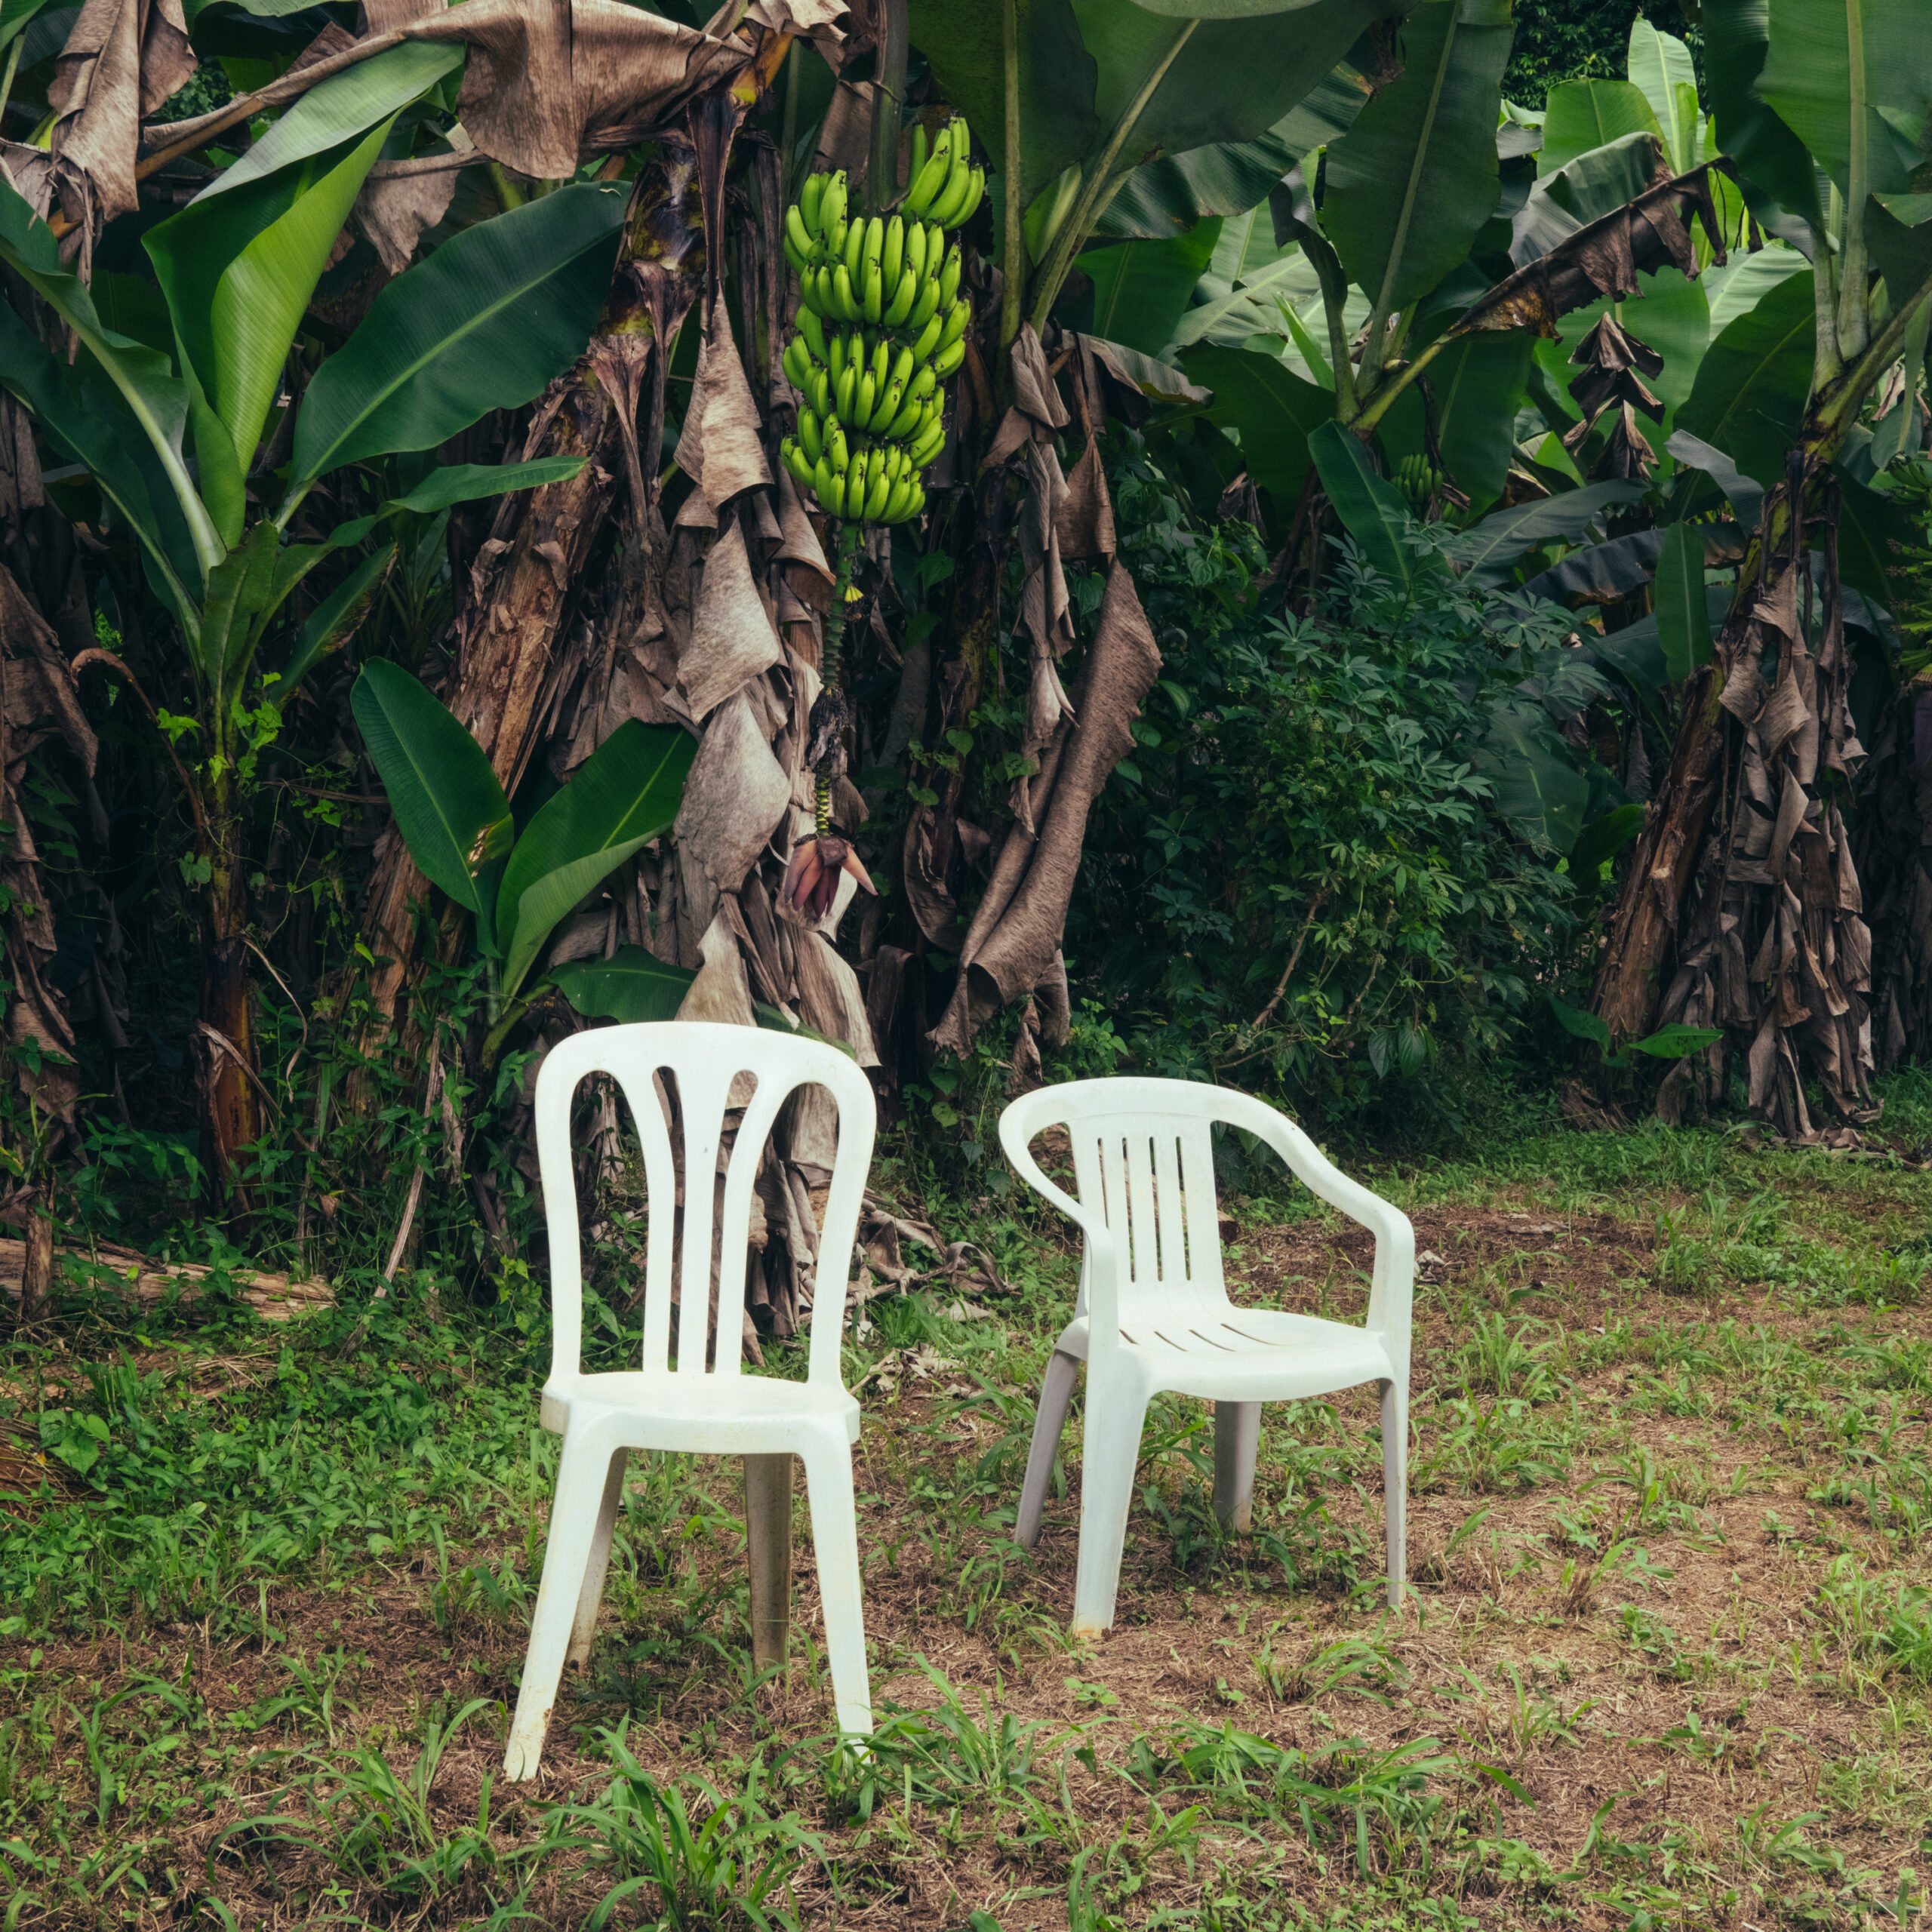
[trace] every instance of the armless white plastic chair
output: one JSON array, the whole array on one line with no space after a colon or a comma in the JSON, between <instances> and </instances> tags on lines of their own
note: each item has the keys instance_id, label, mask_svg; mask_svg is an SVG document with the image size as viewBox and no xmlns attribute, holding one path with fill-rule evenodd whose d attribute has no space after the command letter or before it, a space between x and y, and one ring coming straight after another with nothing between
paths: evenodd
<instances>
[{"instance_id":1,"label":"armless white plastic chair","mask_svg":"<svg viewBox=\"0 0 1932 1932\"><path fill-rule=\"evenodd\" d=\"M871 1086L854 1060L827 1043L731 1025L667 1023L614 1026L577 1034L550 1050L537 1078L535 1118L551 1259L554 1359L541 1397L543 1424L564 1437L542 1579L505 1765L511 1780L535 1776L564 1663L588 1657L631 1448L732 1456L795 1454L804 1466L838 1721L844 1731L870 1733L871 1718L851 1462L861 1411L840 1379L843 1305L876 1121ZM828 1090L837 1106L839 1139L821 1238L808 1378L802 1383L740 1373L749 1200L760 1156L782 1103L796 1088L813 1084ZM571 1101L581 1079L595 1072L617 1078L639 1131L648 1187L648 1220L641 1366L635 1371L586 1374L580 1367L581 1282L579 1225L570 1140ZM714 1364L706 1362L717 1162L734 1078L746 1072L756 1079L724 1174ZM678 1277L681 1320L675 1364L669 1350L678 1177L666 1112L653 1088L660 1072L674 1076L686 1177Z\"/></svg>"},{"instance_id":2,"label":"armless white plastic chair","mask_svg":"<svg viewBox=\"0 0 1932 1932\"><path fill-rule=\"evenodd\" d=\"M1389 1603L1399 1608L1404 1568L1404 1515L1414 1235L1404 1215L1337 1171L1296 1126L1263 1102L1232 1090L1185 1081L1124 1077L1048 1086L1012 1103L998 1128L1005 1155L1025 1181L1081 1227L1085 1243L1076 1314L1059 1337L1045 1376L1016 1524L1017 1540L1032 1546L1079 1363L1088 1370L1079 1547L1072 1629L1093 1635L1111 1627L1145 1411L1155 1392L1171 1391L1216 1401L1216 1513L1226 1525L1249 1529L1261 1401L1309 1398L1373 1381L1380 1386ZM1245 1309L1229 1300L1223 1269L1210 1130L1219 1121L1245 1129L1269 1145L1311 1190L1374 1233L1377 1248L1365 1324L1361 1327L1300 1314ZM1057 1125L1069 1135L1078 1198L1046 1177L1029 1150L1037 1135Z\"/></svg>"}]
</instances>

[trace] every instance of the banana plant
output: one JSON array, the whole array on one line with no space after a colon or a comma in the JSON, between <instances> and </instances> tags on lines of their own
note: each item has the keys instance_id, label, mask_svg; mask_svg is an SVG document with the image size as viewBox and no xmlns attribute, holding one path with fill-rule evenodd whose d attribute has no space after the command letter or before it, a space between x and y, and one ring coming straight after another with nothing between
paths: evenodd
<instances>
[{"instance_id":1,"label":"banana plant","mask_svg":"<svg viewBox=\"0 0 1932 1932\"><path fill-rule=\"evenodd\" d=\"M426 876L472 915L478 949L489 966L492 1026L482 1051L485 1063L493 1064L510 1029L543 992L576 983L561 974L531 979L531 973L557 924L620 864L674 824L697 740L677 728L623 722L517 833L509 802L485 752L456 718L414 675L381 659L364 666L352 694L352 708L411 856ZM669 967L655 977L660 983L687 987L694 976ZM605 968L621 973L633 966L629 960Z\"/></svg>"},{"instance_id":2,"label":"banana plant","mask_svg":"<svg viewBox=\"0 0 1932 1932\"><path fill-rule=\"evenodd\" d=\"M492 410L527 402L580 353L604 300L626 197L617 185L575 184L460 232L386 286L340 349L322 358L296 405L283 394L311 300L355 198L404 111L451 78L463 50L406 44L352 68L311 90L181 212L149 231L145 245L173 334L172 353L119 333L104 322L87 283L62 263L51 230L0 178L0 259L41 299L77 345L73 358L52 352L19 312L0 305L0 382L36 417L48 438L92 477L109 534L128 543L178 626L191 699L183 712L147 706L165 734L195 833L188 878L195 888L203 946L202 1034L211 1043L202 1106L213 1179L231 1195L239 1157L260 1132L246 899L246 808L257 765L306 676L349 638L382 589L395 557L395 519L557 479L578 467L568 460L433 474L406 495L316 536L299 534L297 518L319 482L348 466L436 447ZM290 601L310 574L333 558L338 580L298 619ZM296 408L288 463L268 471L261 454Z\"/></svg>"}]
</instances>

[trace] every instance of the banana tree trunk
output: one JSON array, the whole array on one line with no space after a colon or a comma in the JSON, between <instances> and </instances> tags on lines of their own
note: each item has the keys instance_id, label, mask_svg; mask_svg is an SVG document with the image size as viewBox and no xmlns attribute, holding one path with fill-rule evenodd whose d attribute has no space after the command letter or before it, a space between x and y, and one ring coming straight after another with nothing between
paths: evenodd
<instances>
[{"instance_id":1,"label":"banana tree trunk","mask_svg":"<svg viewBox=\"0 0 1932 1932\"><path fill-rule=\"evenodd\" d=\"M1711 664L1689 681L1677 746L1629 867L1606 941L1592 1004L1620 1044L1672 1021L1722 1029L1723 1040L1672 1071L1658 1097L1659 1112L1677 1118L1694 1097L1710 1106L1723 1099L1730 1051L1742 1057L1752 1109L1792 1141L1817 1139L1804 1089L1814 1080L1840 1123L1858 1124L1877 1118L1868 1080L1872 1069L1871 939L1843 814L1862 749L1853 731L1847 699L1850 669L1841 605L1837 538L1839 493L1828 461L1837 436L1827 427L1789 454L1785 478L1770 492Z\"/></svg>"},{"instance_id":2,"label":"banana tree trunk","mask_svg":"<svg viewBox=\"0 0 1932 1932\"><path fill-rule=\"evenodd\" d=\"M665 358L704 269L701 196L689 152L668 143L666 155L641 176L606 310L583 360L540 404L523 457L583 455L589 459L577 477L540 488L504 507L479 559L475 592L459 629L457 676L445 702L483 747L507 793L525 771L557 690L577 666L557 643L626 475L634 497L645 488L645 466L654 465L663 412ZM414 964L416 934L411 907L427 900L429 889L392 825L379 847L364 920L380 964L371 984L372 1007L386 1026ZM648 361L654 383L645 425L638 427L639 385ZM641 521L630 533L633 549L640 549Z\"/></svg>"},{"instance_id":3,"label":"banana tree trunk","mask_svg":"<svg viewBox=\"0 0 1932 1932\"><path fill-rule=\"evenodd\" d=\"M262 1127L256 1069L257 1059L247 934L246 871L238 801L230 774L225 774L210 786L205 803L207 836L204 854L211 872L201 902L202 968L198 1047L201 1065L203 1161L214 1194L230 1214L246 1220L256 1209L253 1191L241 1177L246 1152L259 1140Z\"/></svg>"}]
</instances>

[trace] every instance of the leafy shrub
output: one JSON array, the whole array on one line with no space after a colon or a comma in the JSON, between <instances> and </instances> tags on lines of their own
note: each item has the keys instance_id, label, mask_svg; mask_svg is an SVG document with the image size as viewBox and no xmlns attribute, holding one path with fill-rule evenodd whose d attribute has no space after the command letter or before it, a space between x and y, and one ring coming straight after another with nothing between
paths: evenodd
<instances>
[{"instance_id":1,"label":"leafy shrub","mask_svg":"<svg viewBox=\"0 0 1932 1932\"><path fill-rule=\"evenodd\" d=\"M1331 1110L1359 1106L1390 1076L1418 1075L1444 1050L1492 1055L1506 1046L1539 987L1562 972L1576 919L1571 881L1498 810L1492 728L1583 675L1561 613L1483 600L1445 572L1417 574L1426 591L1401 606L1350 554L1330 582L1326 605L1306 617L1273 614L1254 586L1263 558L1251 532L1200 528L1158 470L1128 453L1113 463L1124 552L1140 585L1164 656L1164 672L1137 730L1141 749L1121 765L1097 807L1068 948L1143 1067L1180 1077L1232 1076Z\"/></svg>"}]
</instances>

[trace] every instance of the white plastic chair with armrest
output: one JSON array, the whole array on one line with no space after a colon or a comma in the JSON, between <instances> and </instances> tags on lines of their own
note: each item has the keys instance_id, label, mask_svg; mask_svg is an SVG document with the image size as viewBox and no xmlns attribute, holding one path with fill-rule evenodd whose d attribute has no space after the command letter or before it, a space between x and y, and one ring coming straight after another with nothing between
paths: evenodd
<instances>
[{"instance_id":1,"label":"white plastic chair with armrest","mask_svg":"<svg viewBox=\"0 0 1932 1932\"><path fill-rule=\"evenodd\" d=\"M1044 1379L1014 1533L1021 1544L1033 1544L1079 1363L1088 1371L1075 1632L1094 1635L1111 1626L1145 1410L1152 1395L1163 1389L1216 1401L1216 1512L1232 1527L1248 1528L1262 1401L1309 1398L1372 1381L1380 1385L1389 1602L1399 1608L1404 1568L1404 1513L1414 1235L1404 1215L1337 1171L1291 1121L1251 1096L1201 1083L1121 1077L1049 1086L1013 1102L1000 1119L1001 1146L1020 1176L1081 1228L1085 1244L1076 1314L1058 1337ZM1365 1324L1359 1326L1294 1313L1244 1309L1229 1300L1223 1275L1210 1131L1217 1121L1244 1128L1269 1146L1311 1190L1374 1233L1377 1248ZM1054 1125L1069 1135L1078 1198L1048 1180L1032 1155L1032 1141Z\"/></svg>"},{"instance_id":2,"label":"white plastic chair with armrest","mask_svg":"<svg viewBox=\"0 0 1932 1932\"><path fill-rule=\"evenodd\" d=\"M644 1448L734 1456L795 1454L805 1471L838 1721L844 1731L870 1733L871 1719L851 1461L861 1411L839 1374L843 1306L876 1120L872 1089L855 1061L827 1043L737 1026L675 1022L617 1026L580 1033L551 1048L538 1075L535 1118L551 1259L554 1358L542 1395L542 1422L564 1438L543 1575L505 1765L512 1780L535 1775L564 1663L589 1656L629 1449ZM806 1381L741 1374L741 1338L750 1195L759 1158L783 1102L801 1085L826 1088L838 1106L838 1147L825 1214ZM594 1072L617 1078L638 1130L647 1180L648 1217L641 1366L635 1371L586 1374L580 1367L581 1282L579 1226L570 1137L571 1102L580 1080ZM734 1078L743 1072L756 1078L724 1174L715 1363L707 1367L706 1341L718 1154ZM681 1309L701 1312L670 1361L677 1173L669 1127L653 1084L660 1071L674 1075L687 1177L678 1272Z\"/></svg>"}]
</instances>

